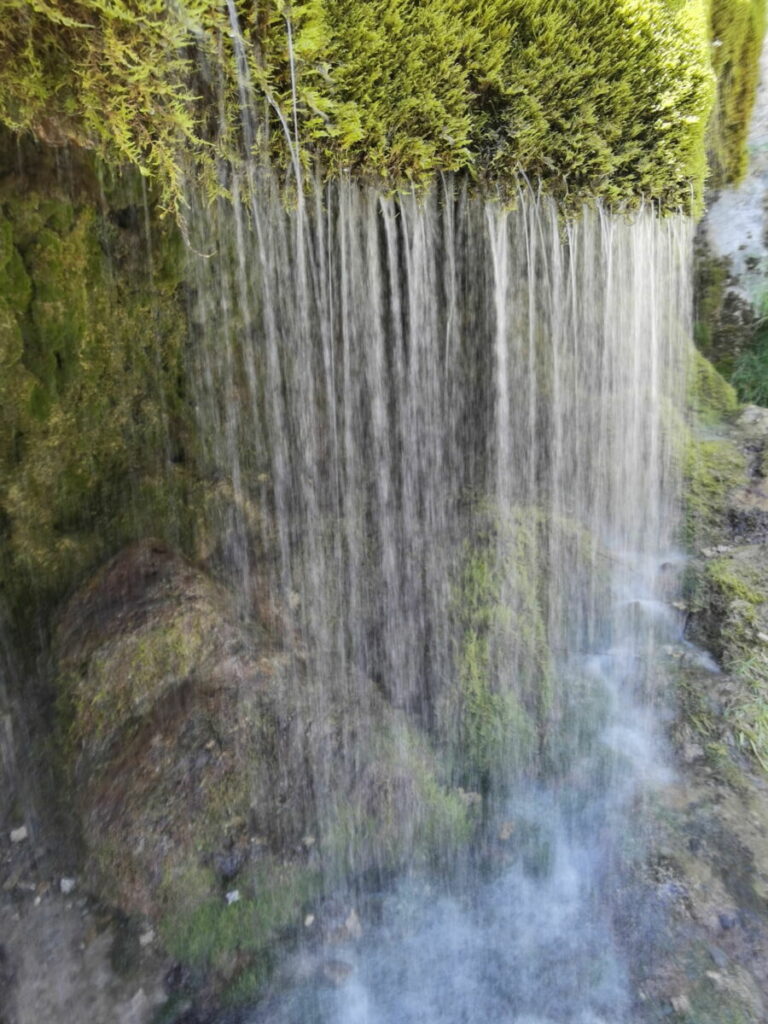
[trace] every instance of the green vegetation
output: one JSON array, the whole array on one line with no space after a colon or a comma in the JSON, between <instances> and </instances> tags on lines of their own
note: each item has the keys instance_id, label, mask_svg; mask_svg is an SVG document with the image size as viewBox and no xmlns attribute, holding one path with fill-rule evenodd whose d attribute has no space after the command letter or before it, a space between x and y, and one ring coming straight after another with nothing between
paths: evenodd
<instances>
[{"instance_id":1,"label":"green vegetation","mask_svg":"<svg viewBox=\"0 0 768 1024\"><path fill-rule=\"evenodd\" d=\"M673 428L681 437L681 453L684 487L683 494L684 504L683 539L691 547L709 544L721 537L725 523L728 495L745 480L746 458L730 439L718 436L728 418L734 416L739 406L735 390L703 355L692 347L687 404L696 419L693 429L682 423Z\"/></svg>"},{"instance_id":2,"label":"green vegetation","mask_svg":"<svg viewBox=\"0 0 768 1024\"><path fill-rule=\"evenodd\" d=\"M474 510L471 537L466 543L454 590L455 656L459 685L456 692L445 695L440 711L445 733L454 739L453 763L460 785L489 794L501 793L520 776L545 762L546 770L561 771L564 759L554 748L576 749L592 728L593 695L577 680L556 678L551 647L558 644L561 627L567 636L572 624L561 620L564 606L579 607L587 617L589 603L604 583L600 558L593 539L580 526L565 518L556 520L534 507L514 507L504 512L480 503Z\"/></svg>"},{"instance_id":3,"label":"green vegetation","mask_svg":"<svg viewBox=\"0 0 768 1024\"><path fill-rule=\"evenodd\" d=\"M739 406L737 395L733 387L699 351L691 349L693 364L692 371L689 375L688 407L697 417L700 423L707 425L717 424L736 413Z\"/></svg>"},{"instance_id":4,"label":"green vegetation","mask_svg":"<svg viewBox=\"0 0 768 1024\"><path fill-rule=\"evenodd\" d=\"M120 227L117 221L96 213L95 202L86 195L66 198L56 185L25 190L15 177L7 176L0 190L0 323L0 593L20 615L57 596L121 544L137 536L167 532L167 539L189 546L191 529L186 498L193 484L177 453L172 464L168 448L179 444L188 415L179 385L184 322L177 289L183 267L177 233L172 224L154 228L152 268L143 259L144 241L142 228ZM140 208L140 196L116 196L128 213Z\"/></svg>"},{"instance_id":5,"label":"green vegetation","mask_svg":"<svg viewBox=\"0 0 768 1024\"><path fill-rule=\"evenodd\" d=\"M691 437L686 445L684 467L684 509L685 515L683 527L684 539L690 546L708 544L721 534L727 513L726 502L727 496L745 477L746 458L728 440L697 440Z\"/></svg>"},{"instance_id":6,"label":"green vegetation","mask_svg":"<svg viewBox=\"0 0 768 1024\"><path fill-rule=\"evenodd\" d=\"M473 827L469 806L459 791L447 788L439 772L439 761L427 741L404 716L382 705L371 709L365 757L354 776L339 781L347 790L325 819L320 821L320 845L326 881L338 884L373 869L385 875L408 864L412 867L449 863L459 848L471 838Z\"/></svg>"},{"instance_id":7,"label":"green vegetation","mask_svg":"<svg viewBox=\"0 0 768 1024\"><path fill-rule=\"evenodd\" d=\"M746 172L747 158L746 144L750 119L759 77L759 60L766 23L766 0L711 0L712 61L718 82L717 98L709 131L709 145L714 187L738 182Z\"/></svg>"},{"instance_id":8,"label":"green vegetation","mask_svg":"<svg viewBox=\"0 0 768 1024\"><path fill-rule=\"evenodd\" d=\"M737 356L731 378L741 401L768 407L768 298L764 297L757 310L758 319L753 326L751 343L747 349Z\"/></svg>"},{"instance_id":9,"label":"green vegetation","mask_svg":"<svg viewBox=\"0 0 768 1024\"><path fill-rule=\"evenodd\" d=\"M684 695L688 717L707 742L707 750L720 775L733 784L738 782L738 772L723 734L726 728L741 748L755 758L764 770L768 771L768 631L768 593L765 557L761 549L754 547L738 548L734 553L707 561L698 573L690 600L690 606L696 617L696 633L718 657L730 677L722 723L708 709L703 696L692 689Z\"/></svg>"},{"instance_id":10,"label":"green vegetation","mask_svg":"<svg viewBox=\"0 0 768 1024\"><path fill-rule=\"evenodd\" d=\"M458 637L456 653L460 692L449 695L443 714L456 745L455 756L460 782L470 788L487 792L502 786L532 764L538 741L538 727L551 694L551 668L546 642L545 612L541 602L538 546L541 515L536 509L516 509L508 518L489 510L481 511L480 526L473 541L467 544L454 599Z\"/></svg>"},{"instance_id":11,"label":"green vegetation","mask_svg":"<svg viewBox=\"0 0 768 1024\"><path fill-rule=\"evenodd\" d=\"M260 119L253 127L260 152L269 150L274 165L295 174L318 161L331 175L346 171L398 185L427 183L437 171L459 171L512 188L518 171L545 180L560 196L575 199L599 195L617 203L651 197L669 208L699 204L705 172L704 137L713 99L707 0L496 0L482 5L465 0L308 0L290 5L281 0L260 4L237 0L244 50ZM214 154L232 155L242 143L235 55L226 9L211 0L184 0L176 5L135 0L0 0L0 122L54 144L70 139L92 148L113 165L129 161L158 181L167 209L183 207L183 177L191 164L215 193Z\"/></svg>"},{"instance_id":12,"label":"green vegetation","mask_svg":"<svg viewBox=\"0 0 768 1024\"><path fill-rule=\"evenodd\" d=\"M238 881L239 901L228 903L212 872L195 867L167 883L162 901L164 906L160 929L163 944L170 955L187 966L215 978L226 1002L238 1004L254 998L269 979L274 965L276 940L288 930L298 930L301 926L303 912L321 891L319 872L305 866L266 858L241 875Z\"/></svg>"}]
</instances>

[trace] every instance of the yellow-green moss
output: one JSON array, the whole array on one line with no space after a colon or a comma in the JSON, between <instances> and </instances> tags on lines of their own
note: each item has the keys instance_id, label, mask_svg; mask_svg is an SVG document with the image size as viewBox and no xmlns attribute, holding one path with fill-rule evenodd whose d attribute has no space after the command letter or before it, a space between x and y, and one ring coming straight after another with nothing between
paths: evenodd
<instances>
[{"instance_id":1,"label":"yellow-green moss","mask_svg":"<svg viewBox=\"0 0 768 1024\"><path fill-rule=\"evenodd\" d=\"M699 351L692 348L691 352L693 365L689 375L689 391L688 402L689 408L698 418L701 423L708 425L719 423L734 414L739 409L739 402L735 389Z\"/></svg>"},{"instance_id":2,"label":"yellow-green moss","mask_svg":"<svg viewBox=\"0 0 768 1024\"><path fill-rule=\"evenodd\" d=\"M241 0L237 4L250 78L261 120L256 123L257 144L290 173L319 159L331 173L348 170L395 184L428 182L438 171L461 170L511 186L518 171L543 178L563 196L601 195L614 202L653 197L669 207L696 205L705 176L704 135L713 97L707 0L500 0L479 4L465 0L304 0L290 5L274 0L256 6ZM167 206L183 206L181 180L189 161L216 192L213 157L216 150L232 155L242 134L232 35L225 7L209 0L186 0L174 5L123 0L68 0L54 6L44 0L2 0L0 11L0 119L15 131L29 131L52 143L70 138L96 149L111 162L131 161L159 181Z\"/></svg>"},{"instance_id":3,"label":"yellow-green moss","mask_svg":"<svg viewBox=\"0 0 768 1024\"><path fill-rule=\"evenodd\" d=\"M711 21L713 64L718 80L717 97L709 133L709 140L714 186L740 182L747 168L747 150L746 146L751 114L759 78L759 62L765 30L766 14L766 0L711 0Z\"/></svg>"},{"instance_id":4,"label":"yellow-green moss","mask_svg":"<svg viewBox=\"0 0 768 1024\"><path fill-rule=\"evenodd\" d=\"M604 583L594 541L583 528L567 519L556 519L533 507L514 507L504 511L481 503L475 508L454 591L456 687L443 697L439 711L445 734L453 737L455 770L460 783L470 789L499 793L530 768L547 747L556 719L567 718L567 680L556 679L551 646L559 641L549 633L550 628L569 630L569 623L558 624L559 611L550 605L563 597L551 586L553 575L566 573L570 578L562 586L577 589L582 602L598 594ZM553 564L553 557L563 560L563 564Z\"/></svg>"},{"instance_id":5,"label":"yellow-green moss","mask_svg":"<svg viewBox=\"0 0 768 1024\"><path fill-rule=\"evenodd\" d=\"M449 863L460 847L470 839L473 829L469 805L458 790L448 788L439 758L426 739L405 716L386 707L370 708L370 735L365 752L348 792L335 804L327 820L320 822L320 851L327 880L337 884L373 867L386 874L408 864L413 867Z\"/></svg>"},{"instance_id":6,"label":"yellow-green moss","mask_svg":"<svg viewBox=\"0 0 768 1024\"><path fill-rule=\"evenodd\" d=\"M85 571L121 544L146 532L189 544L192 512L184 498L195 484L183 466L169 464L169 445L175 452L187 418L179 386L181 349L185 332L184 310L169 270L158 258L160 269L151 280L137 233L123 231L97 213L92 201L65 199L53 185L49 193L25 189L12 177L0 184L0 530L0 589L12 608L24 614L70 587ZM159 255L167 248L178 256L174 233L165 231L152 240Z\"/></svg>"},{"instance_id":7,"label":"yellow-green moss","mask_svg":"<svg viewBox=\"0 0 768 1024\"><path fill-rule=\"evenodd\" d=\"M733 489L743 483L746 472L746 458L731 441L724 439L699 440L689 435L684 452L684 511L683 534L685 542L690 545L706 545L721 536L727 513L727 498Z\"/></svg>"},{"instance_id":8,"label":"yellow-green moss","mask_svg":"<svg viewBox=\"0 0 768 1024\"><path fill-rule=\"evenodd\" d=\"M143 629L108 641L106 650L90 655L87 671L69 680L61 680L60 685L71 690L79 740L86 742L95 751L133 720L140 720L161 700L165 692L176 687L202 668L203 656L210 648L210 631L218 624L218 617L206 603L182 607L167 614L153 616Z\"/></svg>"}]
</instances>

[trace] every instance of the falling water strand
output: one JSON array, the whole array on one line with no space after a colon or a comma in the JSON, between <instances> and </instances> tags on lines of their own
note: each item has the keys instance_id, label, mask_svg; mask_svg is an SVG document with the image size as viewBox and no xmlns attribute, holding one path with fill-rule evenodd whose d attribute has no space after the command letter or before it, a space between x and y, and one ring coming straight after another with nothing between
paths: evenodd
<instances>
[{"instance_id":1,"label":"falling water strand","mask_svg":"<svg viewBox=\"0 0 768 1024\"><path fill-rule=\"evenodd\" d=\"M232 189L234 171L222 169L234 200L196 210L194 250L218 254L207 261L194 257L195 385L208 458L222 495L216 527L222 567L238 582L246 618L277 623L288 648L286 674L301 679L302 754L326 872L340 884L354 885L354 854L323 846L323 826L344 812L336 767L341 762L351 778L365 761L364 739L384 704L418 725L446 762L447 784L483 792L490 832L511 821L519 855L482 875L469 866L448 884L406 881L383 903L380 926L349 957L356 967L351 981L338 991L305 984L269 1007L268 1020L450 1023L476 1019L533 1024L630 1020L631 986L612 917L629 816L664 771L653 710L660 675L654 652L677 628L664 602L677 524L678 476L674 427L681 403L685 344L689 331L691 225L681 217L660 218L649 208L626 218L593 207L568 220L552 201L522 191L512 212L445 182L427 196L394 198L346 181L321 187L292 212L269 177ZM483 577L488 608L474 611ZM484 651L479 676L469 654ZM330 725L328 706L342 709Z\"/></svg>"}]
</instances>

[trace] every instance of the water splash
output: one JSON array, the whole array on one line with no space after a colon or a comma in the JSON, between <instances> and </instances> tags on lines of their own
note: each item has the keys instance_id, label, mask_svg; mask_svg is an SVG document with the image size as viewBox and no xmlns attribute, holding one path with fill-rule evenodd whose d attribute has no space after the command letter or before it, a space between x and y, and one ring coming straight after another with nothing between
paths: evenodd
<instances>
[{"instance_id":1,"label":"water splash","mask_svg":"<svg viewBox=\"0 0 768 1024\"><path fill-rule=\"evenodd\" d=\"M193 376L210 471L223 481L215 528L221 565L238 583L244 618L276 624L306 689L304 759L318 830L339 816L342 795L328 764L340 756L352 776L364 759L358 723L384 700L417 723L446 764L447 785L483 792L489 848L504 850L442 883L407 882L379 905L380 922L361 949L346 953L357 971L341 991L306 985L268 1007L268 1020L384 1022L489 1020L528 1023L627 1021L632 999L613 919L627 829L643 793L665 777L652 704L658 691L656 648L677 637L667 572L677 527L678 451L673 426L682 403L683 357L690 330L690 224L646 209L624 218L595 207L565 221L554 202L522 190L512 211L474 197L448 181L424 197L390 197L349 182L320 186L291 213L270 178L221 169L234 202L196 208L193 224ZM373 680L375 697L361 708L360 679ZM329 844L320 844L325 869L338 881ZM351 709L329 725L330 706Z\"/></svg>"}]
</instances>

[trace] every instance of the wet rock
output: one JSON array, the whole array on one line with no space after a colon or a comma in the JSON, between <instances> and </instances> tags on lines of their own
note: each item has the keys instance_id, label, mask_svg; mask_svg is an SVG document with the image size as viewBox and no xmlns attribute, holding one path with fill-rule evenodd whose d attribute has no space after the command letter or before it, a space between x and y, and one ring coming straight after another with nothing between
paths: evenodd
<instances>
[{"instance_id":1,"label":"wet rock","mask_svg":"<svg viewBox=\"0 0 768 1024\"><path fill-rule=\"evenodd\" d=\"M743 410L735 422L736 427L740 429L750 437L768 435L768 409L753 405L748 405Z\"/></svg>"},{"instance_id":2,"label":"wet rock","mask_svg":"<svg viewBox=\"0 0 768 1024\"><path fill-rule=\"evenodd\" d=\"M690 764L703 759L705 757L705 753L704 749L699 743L689 742L684 745L682 753L685 763Z\"/></svg>"},{"instance_id":3,"label":"wet rock","mask_svg":"<svg viewBox=\"0 0 768 1024\"><path fill-rule=\"evenodd\" d=\"M363 930L359 917L354 907L349 907L333 898L325 900L320 910L320 923L324 940L329 943L336 944L357 941L362 938Z\"/></svg>"},{"instance_id":4,"label":"wet rock","mask_svg":"<svg viewBox=\"0 0 768 1024\"><path fill-rule=\"evenodd\" d=\"M514 821L505 821L500 826L498 832L498 839L502 842L508 842L514 834L516 829L516 825Z\"/></svg>"},{"instance_id":5,"label":"wet rock","mask_svg":"<svg viewBox=\"0 0 768 1024\"><path fill-rule=\"evenodd\" d=\"M731 930L737 926L739 922L738 914L731 912L721 912L718 916L718 921L721 928L725 931Z\"/></svg>"},{"instance_id":6,"label":"wet rock","mask_svg":"<svg viewBox=\"0 0 768 1024\"><path fill-rule=\"evenodd\" d=\"M442 854L467 833L467 805L459 794L440 785L436 756L405 715L389 706L371 682L358 675L330 689L309 664L266 642L263 630L260 648L242 625L227 593L200 571L159 543L147 541L129 547L96 573L67 603L57 619L54 648L59 689L72 713L66 724L75 806L88 857L83 873L91 889L128 913L156 924L162 913L194 930L194 910L203 904L223 905L221 883L236 878L243 902L278 895L281 927L302 922L317 848L322 849L324 864L352 857L355 871L393 867L424 847ZM341 701L357 749L341 748L337 733ZM360 924L346 906L339 923L347 940L355 937ZM318 833L318 799L330 804ZM316 792L312 779L326 778L326 792Z\"/></svg>"}]
</instances>

